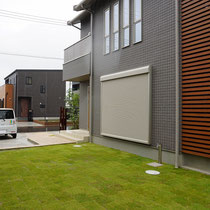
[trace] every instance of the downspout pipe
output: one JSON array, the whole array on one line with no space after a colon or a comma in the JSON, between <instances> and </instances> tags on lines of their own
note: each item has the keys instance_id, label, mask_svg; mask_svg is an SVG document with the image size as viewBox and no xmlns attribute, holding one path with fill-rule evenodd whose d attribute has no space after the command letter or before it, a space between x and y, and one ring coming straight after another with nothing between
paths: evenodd
<instances>
[{"instance_id":1,"label":"downspout pipe","mask_svg":"<svg viewBox=\"0 0 210 210\"><path fill-rule=\"evenodd\" d=\"M91 59L90 64L90 126L89 130L90 129L89 133L90 143L94 142L93 141L92 136L92 126L93 122L92 124L93 102L93 11L89 10L91 9L85 8L83 4L81 4L81 8L84 10L85 10L91 14L91 21L90 25L91 37L91 51L90 55ZM75 27L74 25L69 23L68 21L67 24L68 25ZM74 10L76 11L80 11L76 9L77 6L74 6ZM77 29L81 30L80 28L76 27Z\"/></svg>"},{"instance_id":2,"label":"downspout pipe","mask_svg":"<svg viewBox=\"0 0 210 210\"><path fill-rule=\"evenodd\" d=\"M179 69L180 71L180 7L179 0L175 0L175 22L176 20L175 27L175 36L176 42L175 46L176 62L176 100L176 123L175 134L176 132L175 141L175 168L178 168L179 166L179 157L180 133L180 86L179 82L180 74Z\"/></svg>"},{"instance_id":3,"label":"downspout pipe","mask_svg":"<svg viewBox=\"0 0 210 210\"><path fill-rule=\"evenodd\" d=\"M93 116L93 12L91 12L91 65L90 80L90 142L93 143L92 133L92 129L93 125L91 124L93 124L92 120Z\"/></svg>"},{"instance_id":4,"label":"downspout pipe","mask_svg":"<svg viewBox=\"0 0 210 210\"><path fill-rule=\"evenodd\" d=\"M88 12L90 13L91 17L90 23L91 39L91 55L90 53L91 58L89 59L91 59L90 64L90 122L89 127L90 125L89 130L89 139L90 143L93 143L93 137L92 132L93 122L92 118L93 120L93 11L91 11L91 10L84 7L84 5L82 5L82 8Z\"/></svg>"}]
</instances>

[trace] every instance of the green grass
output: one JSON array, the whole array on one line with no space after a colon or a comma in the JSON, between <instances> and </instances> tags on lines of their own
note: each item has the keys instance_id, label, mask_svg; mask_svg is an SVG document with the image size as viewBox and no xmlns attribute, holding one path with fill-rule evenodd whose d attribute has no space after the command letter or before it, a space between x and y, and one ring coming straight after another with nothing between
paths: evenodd
<instances>
[{"instance_id":1,"label":"green grass","mask_svg":"<svg viewBox=\"0 0 210 210\"><path fill-rule=\"evenodd\" d=\"M0 152L0 209L42 209L47 210L56 209L60 210L65 209L112 209L114 210L127 209L195 209L199 210L206 209L210 209L210 176L191 171L180 169L175 169L170 165L165 165L157 169L161 172L159 176L146 175L144 170L155 169L147 165L152 160L117 150L107 148L92 144L86 144L79 148L74 148L73 145L56 146L10 151Z\"/></svg>"}]
</instances>

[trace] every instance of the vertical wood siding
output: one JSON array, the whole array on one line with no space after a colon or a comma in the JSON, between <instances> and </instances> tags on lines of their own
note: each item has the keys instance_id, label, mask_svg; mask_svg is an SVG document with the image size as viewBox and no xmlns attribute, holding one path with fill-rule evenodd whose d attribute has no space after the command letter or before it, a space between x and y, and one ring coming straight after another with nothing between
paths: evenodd
<instances>
[{"instance_id":1,"label":"vertical wood siding","mask_svg":"<svg viewBox=\"0 0 210 210\"><path fill-rule=\"evenodd\" d=\"M181 25L182 41L181 39L182 47L182 152L185 153L201 156L210 158L210 0L181 0Z\"/></svg>"}]
</instances>

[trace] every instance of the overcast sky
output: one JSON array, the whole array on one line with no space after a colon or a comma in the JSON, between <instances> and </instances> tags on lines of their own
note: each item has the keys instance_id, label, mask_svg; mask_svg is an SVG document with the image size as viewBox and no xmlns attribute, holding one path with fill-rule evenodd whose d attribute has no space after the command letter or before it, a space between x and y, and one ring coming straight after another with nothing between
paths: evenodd
<instances>
[{"instance_id":1,"label":"overcast sky","mask_svg":"<svg viewBox=\"0 0 210 210\"><path fill-rule=\"evenodd\" d=\"M75 42L80 39L79 30L69 26L62 26L50 25L19 20L2 17L0 12L0 53L2 52L34 55L37 56L42 56L63 58L63 50ZM14 0L0 0L0 10L5 10L33 15L66 20L66 21L72 19L77 13L73 11L72 6L80 2L80 0ZM63 60L51 60L23 57L9 56L0 54L0 85L4 84L4 77L16 69L47 69L56 69L54 68L62 69Z\"/></svg>"}]
</instances>

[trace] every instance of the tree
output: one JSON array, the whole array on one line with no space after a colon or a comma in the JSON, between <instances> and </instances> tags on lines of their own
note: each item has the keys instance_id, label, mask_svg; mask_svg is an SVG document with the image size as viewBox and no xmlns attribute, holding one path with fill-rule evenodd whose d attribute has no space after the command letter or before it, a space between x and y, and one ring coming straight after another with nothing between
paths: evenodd
<instances>
[{"instance_id":1,"label":"tree","mask_svg":"<svg viewBox=\"0 0 210 210\"><path fill-rule=\"evenodd\" d=\"M66 102L66 108L68 109L67 114L68 120L69 118L72 123L72 128L74 129L78 129L79 127L79 94L73 92L71 88L67 91L65 102Z\"/></svg>"}]
</instances>

